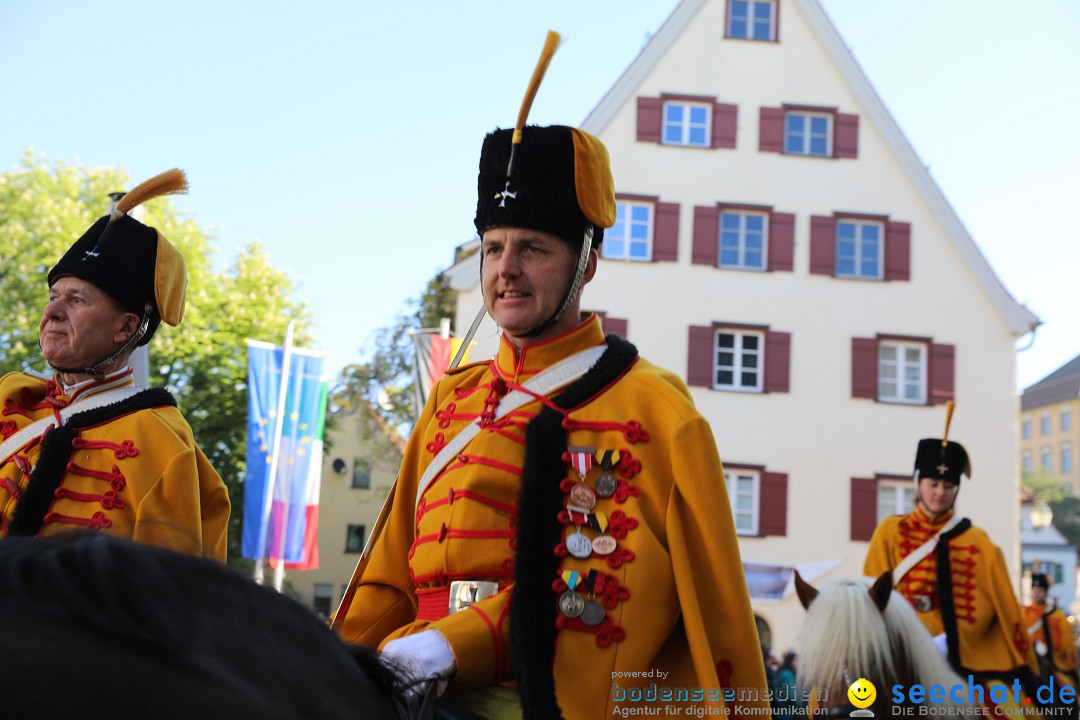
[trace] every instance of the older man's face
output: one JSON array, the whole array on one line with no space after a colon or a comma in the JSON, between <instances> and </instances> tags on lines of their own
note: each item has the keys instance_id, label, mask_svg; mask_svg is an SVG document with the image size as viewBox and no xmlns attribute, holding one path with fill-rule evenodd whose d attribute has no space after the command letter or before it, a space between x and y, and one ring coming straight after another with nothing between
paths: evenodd
<instances>
[{"instance_id":1,"label":"older man's face","mask_svg":"<svg viewBox=\"0 0 1080 720\"><path fill-rule=\"evenodd\" d=\"M57 280L49 290L49 299L39 325L40 343L43 356L53 367L76 369L86 368L113 353L130 335L131 317L138 321L138 316L125 311L118 302L91 283L67 275Z\"/></svg>"}]
</instances>

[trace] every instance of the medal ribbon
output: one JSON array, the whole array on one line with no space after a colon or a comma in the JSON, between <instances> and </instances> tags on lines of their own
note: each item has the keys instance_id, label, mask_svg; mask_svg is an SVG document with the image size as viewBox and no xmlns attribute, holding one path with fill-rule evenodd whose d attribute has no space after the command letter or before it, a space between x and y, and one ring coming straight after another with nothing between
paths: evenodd
<instances>
[{"instance_id":1,"label":"medal ribbon","mask_svg":"<svg viewBox=\"0 0 1080 720\"><path fill-rule=\"evenodd\" d=\"M602 469L609 472L620 460L620 455L618 451L614 449L605 450L600 462Z\"/></svg>"},{"instance_id":2,"label":"medal ribbon","mask_svg":"<svg viewBox=\"0 0 1080 720\"><path fill-rule=\"evenodd\" d=\"M590 527L597 530L602 534L604 534L609 526L609 522L606 513L598 511L587 516Z\"/></svg>"},{"instance_id":3,"label":"medal ribbon","mask_svg":"<svg viewBox=\"0 0 1080 720\"><path fill-rule=\"evenodd\" d=\"M564 570L561 575L569 590L573 590L582 580L580 572L576 571Z\"/></svg>"}]
</instances>

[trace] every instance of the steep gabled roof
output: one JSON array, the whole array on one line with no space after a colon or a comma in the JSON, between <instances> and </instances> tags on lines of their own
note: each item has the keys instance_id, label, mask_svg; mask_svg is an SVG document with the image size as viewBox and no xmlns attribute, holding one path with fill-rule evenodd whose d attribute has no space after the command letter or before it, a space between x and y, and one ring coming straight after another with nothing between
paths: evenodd
<instances>
[{"instance_id":1,"label":"steep gabled roof","mask_svg":"<svg viewBox=\"0 0 1080 720\"><path fill-rule=\"evenodd\" d=\"M1080 397L1080 354L1067 363L1023 391L1021 398L1021 409L1026 410L1051 405Z\"/></svg>"},{"instance_id":2,"label":"steep gabled roof","mask_svg":"<svg viewBox=\"0 0 1080 720\"><path fill-rule=\"evenodd\" d=\"M1013 334L1019 337L1041 324L1039 318L1011 296L972 239L940 189L932 178L841 38L835 27L817 0L791 0L802 10L841 74L866 111L867 118L880 131L886 142L947 233ZM633 101L642 82L690 24L701 8L713 0L682 0L661 27L604 97L585 119L582 129L599 136L623 106Z\"/></svg>"}]
</instances>

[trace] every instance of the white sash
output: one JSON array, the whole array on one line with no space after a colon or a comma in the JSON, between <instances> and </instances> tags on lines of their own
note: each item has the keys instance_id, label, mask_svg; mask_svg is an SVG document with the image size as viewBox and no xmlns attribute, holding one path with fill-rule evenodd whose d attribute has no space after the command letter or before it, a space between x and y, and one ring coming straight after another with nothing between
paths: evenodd
<instances>
[{"instance_id":1,"label":"white sash","mask_svg":"<svg viewBox=\"0 0 1080 720\"><path fill-rule=\"evenodd\" d=\"M98 408L124 400L138 393L142 389L130 386L92 395L76 401L59 412L61 426L74 414ZM56 426L56 417L44 418L34 422L15 433L0 445L0 463L5 462L28 442L43 434L52 426Z\"/></svg>"},{"instance_id":2,"label":"white sash","mask_svg":"<svg viewBox=\"0 0 1080 720\"><path fill-rule=\"evenodd\" d=\"M545 396L583 376L597 361L607 348L606 344L581 351L564 359L542 371L522 385L532 393L515 390L503 397L497 407L495 416L496 420L533 401L536 395ZM417 486L416 504L418 504L427 487L435 476L480 432L480 417L475 422L469 425L445 445L426 468Z\"/></svg>"},{"instance_id":3,"label":"white sash","mask_svg":"<svg viewBox=\"0 0 1080 720\"><path fill-rule=\"evenodd\" d=\"M935 549L941 536L955 527L963 519L955 514L938 532L901 561L893 571L893 585L897 587L904 576Z\"/></svg>"}]
</instances>

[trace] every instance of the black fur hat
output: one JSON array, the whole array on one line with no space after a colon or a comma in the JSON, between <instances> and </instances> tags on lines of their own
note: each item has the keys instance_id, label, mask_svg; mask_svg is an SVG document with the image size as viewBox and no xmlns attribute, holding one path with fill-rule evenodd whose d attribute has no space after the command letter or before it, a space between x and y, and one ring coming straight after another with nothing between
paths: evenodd
<instances>
[{"instance_id":1,"label":"black fur hat","mask_svg":"<svg viewBox=\"0 0 1080 720\"><path fill-rule=\"evenodd\" d=\"M614 191L607 150L598 139L576 128L557 126L526 126L522 132L522 140L515 151L512 177L508 177L513 129L499 129L487 135L483 143L479 165L477 206L475 224L478 234L492 227L520 227L550 233L566 240L576 247L581 246L587 224L594 226L593 247L599 246L603 238L603 228L613 226L615 218Z\"/></svg>"},{"instance_id":2,"label":"black fur hat","mask_svg":"<svg viewBox=\"0 0 1080 720\"><path fill-rule=\"evenodd\" d=\"M182 319L186 286L186 272L182 256L156 229L147 226L127 214L132 208L153 197L187 191L187 183L182 171L172 170L150 179L126 194L112 214L100 218L75 242L50 271L47 278L49 287L62 277L73 276L91 283L119 302L126 310L142 317L147 303L151 306L147 330L137 344L144 345L150 341L162 319L174 327Z\"/></svg>"},{"instance_id":3,"label":"black fur hat","mask_svg":"<svg viewBox=\"0 0 1080 720\"><path fill-rule=\"evenodd\" d=\"M969 458L964 448L959 443L952 441L944 441L938 438L927 438L919 441L915 463L915 476L917 480L924 477L939 478L951 483L959 483L962 474L971 477L971 470Z\"/></svg>"}]
</instances>

